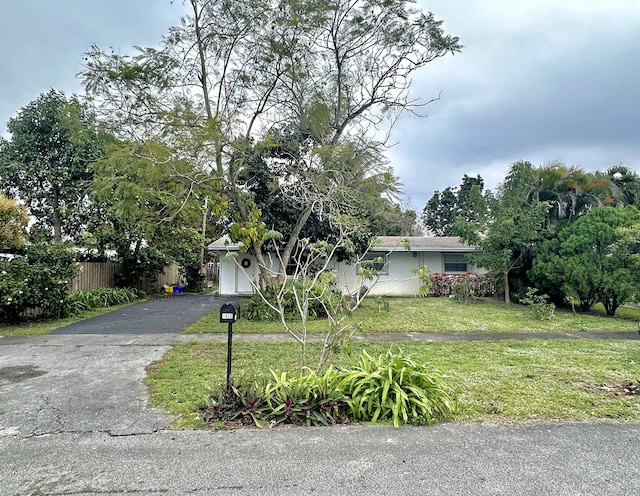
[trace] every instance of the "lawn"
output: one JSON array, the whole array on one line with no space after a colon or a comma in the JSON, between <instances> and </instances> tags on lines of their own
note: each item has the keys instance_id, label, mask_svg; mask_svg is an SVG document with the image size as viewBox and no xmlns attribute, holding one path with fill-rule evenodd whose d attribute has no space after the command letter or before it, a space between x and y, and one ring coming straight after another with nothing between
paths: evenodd
<instances>
[{"instance_id":1,"label":"lawn","mask_svg":"<svg viewBox=\"0 0 640 496\"><path fill-rule=\"evenodd\" d=\"M562 309L556 311L551 320L534 320L528 307L517 305L508 306L494 300L487 300L472 304L461 304L451 298L388 298L389 306L388 313L378 306L379 300L369 297L347 322L352 327L356 326L364 332L529 332L552 331L558 332L581 331L637 331L637 324L640 320L640 309L620 308L616 317L605 317L603 309L596 306L592 312L581 314ZM263 334L284 332L280 322L261 322L249 321L241 318L234 326L234 333L256 333ZM187 329L186 333L226 333L226 326L219 323L219 312L214 312ZM308 322L308 332L319 333L327 332L327 321L321 319ZM242 318L242 308L246 307L248 299L240 300Z\"/></svg>"},{"instance_id":2,"label":"lawn","mask_svg":"<svg viewBox=\"0 0 640 496\"><path fill-rule=\"evenodd\" d=\"M333 357L334 365L348 365L364 348L372 355L384 353L391 347L399 346L416 360L446 374L448 384L457 390L459 406L453 421L468 422L518 422L536 420L573 420L582 421L598 419L640 420L640 396L623 394L625 383L640 380L640 341L600 340L534 340L523 341L428 343L404 343L397 345L386 343L354 342L341 354ZM219 343L200 343L192 342L175 346L163 359L148 368L147 384L151 392L151 405L161 407L178 416L173 425L177 428L204 428L198 412L208 394L224 383L226 368L226 345ZM296 371L299 348L293 343L235 343L233 354L233 378L248 378L268 375L270 369ZM319 344L311 343L312 353L319 353Z\"/></svg>"}]
</instances>

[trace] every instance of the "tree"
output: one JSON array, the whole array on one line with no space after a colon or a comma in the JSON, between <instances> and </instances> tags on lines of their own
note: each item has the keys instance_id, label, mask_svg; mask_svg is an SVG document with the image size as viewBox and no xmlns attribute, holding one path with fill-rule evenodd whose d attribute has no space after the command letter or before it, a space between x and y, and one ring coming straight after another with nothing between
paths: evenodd
<instances>
[{"instance_id":1,"label":"tree","mask_svg":"<svg viewBox=\"0 0 640 496\"><path fill-rule=\"evenodd\" d=\"M623 165L616 165L609 168L604 172L604 176L615 185L619 191L623 205L640 205L640 178L635 171Z\"/></svg>"},{"instance_id":2,"label":"tree","mask_svg":"<svg viewBox=\"0 0 640 496\"><path fill-rule=\"evenodd\" d=\"M604 176L600 173L586 173L578 166L567 166L561 162L555 160L535 168L530 162L521 161L513 164L504 181L503 189L508 190L516 184L525 191L526 201L531 202L545 202L549 204L548 221L552 224L559 226L564 226L581 216L602 205L618 205L620 198L619 190L609 177Z\"/></svg>"},{"instance_id":3,"label":"tree","mask_svg":"<svg viewBox=\"0 0 640 496\"><path fill-rule=\"evenodd\" d=\"M509 305L511 301L510 276L513 271L526 266L532 258L537 245L546 239L545 224L546 215L548 211L548 204L541 202L533 204L522 204L509 194L500 198L494 209L478 222L470 222L460 219L456 224L456 231L462 240L483 250L480 255L469 255L475 265L486 268L500 277L504 293L505 304ZM476 211L481 212L481 208Z\"/></svg>"},{"instance_id":4,"label":"tree","mask_svg":"<svg viewBox=\"0 0 640 496\"><path fill-rule=\"evenodd\" d=\"M472 194L479 194L484 196L483 207L490 210L493 199L492 194L489 190L483 191L485 181L478 175L474 178L464 174L461 185L457 188L446 187L442 192L436 190L424 208L422 214L422 222L429 232L437 236L455 236L455 225L458 217L467 222L477 222L481 213L475 212L475 206L472 198Z\"/></svg>"},{"instance_id":5,"label":"tree","mask_svg":"<svg viewBox=\"0 0 640 496\"><path fill-rule=\"evenodd\" d=\"M0 249L18 250L24 246L27 227L29 219L28 213L26 209L15 201L0 194Z\"/></svg>"},{"instance_id":6,"label":"tree","mask_svg":"<svg viewBox=\"0 0 640 496\"><path fill-rule=\"evenodd\" d=\"M628 235L640 222L640 213L633 205L623 208L603 207L597 208L577 220L559 232L557 238L544 243L534 261L531 276L533 280L539 288L558 298L575 297L580 301L580 310L585 311L598 301L604 305L607 315L613 316L619 306L629 300L640 288L637 258L629 255L637 253L637 242L630 240L624 242L625 231Z\"/></svg>"},{"instance_id":7,"label":"tree","mask_svg":"<svg viewBox=\"0 0 640 496\"><path fill-rule=\"evenodd\" d=\"M50 90L20 110L15 118L10 119L7 127L11 135L10 141L0 141L0 180L4 189L25 203L30 213L40 224L52 230L54 239L60 242L64 236L74 237L79 231L83 220L82 215L87 205L86 191L91 179L91 163L101 156L104 137L97 128L93 114L74 97L68 99L62 92Z\"/></svg>"},{"instance_id":8,"label":"tree","mask_svg":"<svg viewBox=\"0 0 640 496\"><path fill-rule=\"evenodd\" d=\"M161 138L181 156L190 158L199 166L184 180L210 189L223 201L231 203L238 214L230 225L230 235L252 249L260 265L263 285L271 279L261 248L270 231L260 222L260 212L242 176L257 142L282 152L279 157L269 156L269 164L285 171L282 176L295 214L282 254L286 266L312 214L320 222L338 222L341 217L359 209L359 194L370 178L390 173L386 163L380 160L384 143L376 140L380 133L374 127L393 122L402 111L414 111L424 103L412 99L409 94L412 74L437 58L462 49L457 38L446 35L432 14L420 11L404 0L379 1L375 0L292 1L250 0L245 2L202 0L190 0L192 15L170 31L161 50L142 48L132 58L94 48L87 55L83 75L86 87L104 114L116 119L119 128L137 136Z\"/></svg>"},{"instance_id":9,"label":"tree","mask_svg":"<svg viewBox=\"0 0 640 496\"><path fill-rule=\"evenodd\" d=\"M96 248L100 255L109 249L115 249L123 265L121 285L134 287L142 277L153 277L163 270L167 263L176 261L186 268L194 266L200 267L199 253L205 242L199 230L202 222L204 198L201 191L191 191L188 184L178 180L173 174L190 174L194 166L188 160L179 160L170 148L162 143L149 141L143 144L124 142L112 145L106 158L95 163L93 169L94 177L90 193L95 214L84 243ZM214 208L220 204L214 202Z\"/></svg>"}]
</instances>

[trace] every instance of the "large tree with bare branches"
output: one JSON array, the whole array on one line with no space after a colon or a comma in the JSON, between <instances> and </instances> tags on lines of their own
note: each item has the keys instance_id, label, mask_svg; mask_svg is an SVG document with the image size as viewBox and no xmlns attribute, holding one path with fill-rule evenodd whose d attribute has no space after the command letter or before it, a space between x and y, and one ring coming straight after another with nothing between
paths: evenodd
<instances>
[{"instance_id":1,"label":"large tree with bare branches","mask_svg":"<svg viewBox=\"0 0 640 496\"><path fill-rule=\"evenodd\" d=\"M457 38L445 34L439 21L407 0L214 0L189 0L191 14L167 34L160 49L138 48L131 57L93 47L86 57L83 76L88 94L121 133L138 140L161 139L183 159L195 164L190 174L175 172L186 184L183 195L202 187L232 206L229 222L231 235L253 249L261 267L265 267L261 247L268 233L248 187L251 177L246 174L248 160L258 148L270 170L281 175L279 183L296 213L282 251L285 265L311 215L332 224L358 208L368 188L389 194L398 185L383 154L389 130L401 112L414 112L429 102L409 94L414 73L437 58L462 49ZM263 283L269 283L267 271L263 270Z\"/></svg>"}]
</instances>

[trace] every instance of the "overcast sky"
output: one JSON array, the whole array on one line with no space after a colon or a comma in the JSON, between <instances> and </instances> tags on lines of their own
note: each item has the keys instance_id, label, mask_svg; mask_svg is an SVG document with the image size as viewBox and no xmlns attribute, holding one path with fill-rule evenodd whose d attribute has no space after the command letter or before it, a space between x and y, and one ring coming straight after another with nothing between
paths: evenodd
<instances>
[{"instance_id":1,"label":"overcast sky","mask_svg":"<svg viewBox=\"0 0 640 496\"><path fill-rule=\"evenodd\" d=\"M537 164L557 160L589 170L603 170L619 162L637 170L640 165L640 4L639 0L418 0L419 5L443 20L446 31L459 37L464 47L462 53L431 62L414 80L413 94L427 100L440 95L440 99L426 108L427 118L407 116L398 122L391 139L397 143L389 154L410 206L420 211L435 190L459 185L463 174L480 174L491 189L501 181L511 163L525 159ZM52 87L70 93L82 91L76 76L81 68L82 55L92 44L126 53L132 45L156 45L169 26L178 22L183 11L182 1L156 0L0 0L0 132L5 135L5 123L22 107Z\"/></svg>"}]
</instances>

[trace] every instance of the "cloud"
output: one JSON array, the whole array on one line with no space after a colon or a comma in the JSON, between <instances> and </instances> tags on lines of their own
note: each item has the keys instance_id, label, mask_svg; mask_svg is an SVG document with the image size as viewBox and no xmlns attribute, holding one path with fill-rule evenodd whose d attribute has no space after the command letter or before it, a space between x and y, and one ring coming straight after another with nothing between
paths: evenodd
<instances>
[{"instance_id":1,"label":"cloud","mask_svg":"<svg viewBox=\"0 0 640 496\"><path fill-rule=\"evenodd\" d=\"M640 51L640 39L636 34L640 26L640 9L630 1L597 6L590 2L458 2L430 1L427 6L443 20L446 31L459 36L465 47L461 54L434 61L415 81L414 91L426 100L442 91L440 100L428 106L429 116L425 119L406 117L400 120L391 138L399 144L388 153L405 186L405 192L414 208L421 209L436 189L459 185L462 175L479 173L490 188L498 184L511 163L523 159L538 163L560 159L588 170L603 169L620 161L632 167L640 158L640 146L637 142L637 117L640 113L640 100L637 96L640 74L637 55Z\"/></svg>"}]
</instances>

